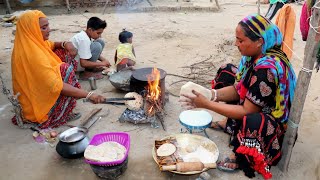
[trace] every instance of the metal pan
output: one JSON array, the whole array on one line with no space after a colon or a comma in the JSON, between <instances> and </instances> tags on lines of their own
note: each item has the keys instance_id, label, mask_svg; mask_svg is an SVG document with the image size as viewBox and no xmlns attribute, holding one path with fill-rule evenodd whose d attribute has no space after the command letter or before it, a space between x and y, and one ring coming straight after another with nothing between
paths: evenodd
<instances>
[{"instance_id":1,"label":"metal pan","mask_svg":"<svg viewBox=\"0 0 320 180\"><path fill-rule=\"evenodd\" d=\"M123 102L119 102L117 101L122 101L135 100L135 99L134 97L130 97L128 98L108 98L103 102L100 104L104 104L119 105L125 105L125 103ZM88 102L91 100L85 99L84 98L83 102Z\"/></svg>"},{"instance_id":2,"label":"metal pan","mask_svg":"<svg viewBox=\"0 0 320 180\"><path fill-rule=\"evenodd\" d=\"M71 128L63 132L59 135L59 140L63 142L70 143L76 142L81 140L87 135L88 131L88 129L83 127L74 127L72 128Z\"/></svg>"},{"instance_id":3,"label":"metal pan","mask_svg":"<svg viewBox=\"0 0 320 180\"><path fill-rule=\"evenodd\" d=\"M132 75L132 71L130 70L126 70L124 71L120 71L115 73L109 77L109 80L112 85L117 89L128 92L131 91L130 84L131 77Z\"/></svg>"},{"instance_id":4,"label":"metal pan","mask_svg":"<svg viewBox=\"0 0 320 180\"><path fill-rule=\"evenodd\" d=\"M98 113L101 109L96 109L91 113L88 119L88 121L86 121L80 126L70 128L63 132L59 135L59 141L56 147L56 150L58 154L65 158L73 159L74 158L78 158L82 157L86 148L89 144L90 139L87 135L88 131L89 128L97 121L101 119L101 116L97 117L93 116Z\"/></svg>"},{"instance_id":5,"label":"metal pan","mask_svg":"<svg viewBox=\"0 0 320 180\"><path fill-rule=\"evenodd\" d=\"M73 127L69 129L66 130L59 135L59 140L63 142L69 143L73 143L81 140L86 137L89 129L95 122L101 119L101 117L95 117L85 125L83 126L79 126Z\"/></svg>"}]
</instances>

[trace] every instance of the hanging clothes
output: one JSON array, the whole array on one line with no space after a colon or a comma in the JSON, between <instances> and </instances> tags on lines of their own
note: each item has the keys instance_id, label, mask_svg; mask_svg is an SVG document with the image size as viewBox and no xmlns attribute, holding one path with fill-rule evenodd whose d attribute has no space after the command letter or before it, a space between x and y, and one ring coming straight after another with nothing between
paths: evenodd
<instances>
[{"instance_id":1,"label":"hanging clothes","mask_svg":"<svg viewBox=\"0 0 320 180\"><path fill-rule=\"evenodd\" d=\"M281 49L287 55L288 59L291 59L292 57L293 41L295 26L296 20L296 15L293 8L288 4L285 4L281 9L279 12L279 15L277 16L275 24L278 26L283 36L283 41Z\"/></svg>"}]
</instances>

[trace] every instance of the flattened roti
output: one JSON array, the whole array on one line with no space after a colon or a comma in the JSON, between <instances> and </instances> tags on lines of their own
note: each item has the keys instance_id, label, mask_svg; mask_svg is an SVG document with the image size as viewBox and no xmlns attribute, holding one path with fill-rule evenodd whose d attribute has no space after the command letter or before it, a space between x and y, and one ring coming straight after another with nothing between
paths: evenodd
<instances>
[{"instance_id":1,"label":"flattened roti","mask_svg":"<svg viewBox=\"0 0 320 180\"><path fill-rule=\"evenodd\" d=\"M157 155L160 156L169 156L173 154L173 152L174 154L176 150L176 146L170 143L166 143L162 145L157 149Z\"/></svg>"},{"instance_id":2,"label":"flattened roti","mask_svg":"<svg viewBox=\"0 0 320 180\"><path fill-rule=\"evenodd\" d=\"M211 100L212 96L211 90L208 89L200 85L189 81L190 82L188 82L184 85L181 87L180 93L180 98L181 100L185 98L184 96L181 96L181 94L183 94L191 96L195 96L192 92L192 90L194 90L206 97L209 100Z\"/></svg>"},{"instance_id":3,"label":"flattened roti","mask_svg":"<svg viewBox=\"0 0 320 180\"><path fill-rule=\"evenodd\" d=\"M127 98L134 97L135 99L136 100L131 100L125 101L125 103L128 109L135 111L137 111L141 108L143 104L143 100L142 96L135 92L132 92L128 93L123 97Z\"/></svg>"}]
</instances>

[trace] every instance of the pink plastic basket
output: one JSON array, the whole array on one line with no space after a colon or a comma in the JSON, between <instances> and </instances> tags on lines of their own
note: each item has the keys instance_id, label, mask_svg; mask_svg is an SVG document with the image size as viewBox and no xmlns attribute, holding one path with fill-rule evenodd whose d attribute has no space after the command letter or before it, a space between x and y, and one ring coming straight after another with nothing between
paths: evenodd
<instances>
[{"instance_id":1,"label":"pink plastic basket","mask_svg":"<svg viewBox=\"0 0 320 180\"><path fill-rule=\"evenodd\" d=\"M124 157L120 160L109 162L98 162L85 159L85 162L89 164L103 166L114 166L123 163L128 156L129 151L130 147L130 137L128 133L120 132L110 132L106 133L98 134L94 135L89 144L89 145L93 145L96 146L105 142L113 141L118 143L122 145L126 148L126 152Z\"/></svg>"}]
</instances>

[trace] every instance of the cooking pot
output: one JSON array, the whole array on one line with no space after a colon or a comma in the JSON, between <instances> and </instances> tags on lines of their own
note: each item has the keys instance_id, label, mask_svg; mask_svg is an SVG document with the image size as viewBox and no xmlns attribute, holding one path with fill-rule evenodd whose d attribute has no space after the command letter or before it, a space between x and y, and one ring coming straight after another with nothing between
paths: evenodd
<instances>
[{"instance_id":1,"label":"cooking pot","mask_svg":"<svg viewBox=\"0 0 320 180\"><path fill-rule=\"evenodd\" d=\"M65 131L59 135L59 141L56 147L56 150L58 154L65 158L69 158L73 159L74 158L78 158L82 157L86 148L89 144L89 138L87 135L88 129L84 127L74 127Z\"/></svg>"},{"instance_id":2,"label":"cooking pot","mask_svg":"<svg viewBox=\"0 0 320 180\"><path fill-rule=\"evenodd\" d=\"M92 113L93 114L89 117L87 122L78 127L73 127L69 129L66 130L59 135L59 141L56 147L56 150L58 154L65 158L67 158L71 159L83 157L85 149L89 144L90 138L87 136L88 130L97 120L101 119L101 117L95 117L93 116L101 110L102 109L99 109Z\"/></svg>"}]
</instances>

